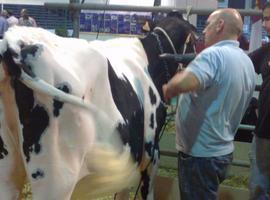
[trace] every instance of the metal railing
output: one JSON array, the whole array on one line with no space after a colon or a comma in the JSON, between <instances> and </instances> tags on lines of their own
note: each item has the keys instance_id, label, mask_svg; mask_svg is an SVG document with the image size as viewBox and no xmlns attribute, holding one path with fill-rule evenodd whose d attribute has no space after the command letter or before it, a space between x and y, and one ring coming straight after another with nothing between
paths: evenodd
<instances>
[{"instance_id":1,"label":"metal railing","mask_svg":"<svg viewBox=\"0 0 270 200\"><path fill-rule=\"evenodd\" d=\"M188 9L172 7L164 6L136 6L114 5L110 5L90 3L78 4L80 3L44 3L44 6L49 9L55 9L62 8L60 9L79 10L83 9L88 10L96 10L117 11L123 11L144 12L171 12L172 10L177 11L181 13L186 13ZM258 16L262 15L262 14L261 10L253 9L238 9L239 13L244 16L248 15L249 16ZM207 15L214 11L214 9L203 9L193 8L190 10L190 14Z\"/></svg>"},{"instance_id":2,"label":"metal railing","mask_svg":"<svg viewBox=\"0 0 270 200\"><path fill-rule=\"evenodd\" d=\"M118 5L102 4L86 3L82 4L78 3L44 3L44 6L49 9L65 9L69 10L72 14L73 28L73 36L78 38L79 36L79 14L80 10L92 10L113 11L122 11L143 12L151 12L156 13L160 12L167 13L173 11L177 11L180 13L185 13L189 12L190 15L194 14L203 15L207 15L214 11L214 9L200 9L196 8L188 9L172 7L158 6L132 6ZM261 10L253 9L238 9L239 13L243 16L261 16L262 14Z\"/></svg>"},{"instance_id":3,"label":"metal railing","mask_svg":"<svg viewBox=\"0 0 270 200\"><path fill-rule=\"evenodd\" d=\"M232 163L233 166L243 167L248 168L250 168L250 163L247 161L242 160L234 159ZM163 156L165 156L177 158L177 153L176 151L168 150L160 150L160 154Z\"/></svg>"},{"instance_id":4,"label":"metal railing","mask_svg":"<svg viewBox=\"0 0 270 200\"><path fill-rule=\"evenodd\" d=\"M233 166L243 167L248 168L250 168L250 163L247 161L242 160L234 159L232 163ZM160 150L160 154L163 156L165 156L177 158L177 152L175 151L163 149L164 150ZM255 129L255 126L251 125L244 124L240 124L239 129L243 130L247 130L252 131Z\"/></svg>"}]
</instances>

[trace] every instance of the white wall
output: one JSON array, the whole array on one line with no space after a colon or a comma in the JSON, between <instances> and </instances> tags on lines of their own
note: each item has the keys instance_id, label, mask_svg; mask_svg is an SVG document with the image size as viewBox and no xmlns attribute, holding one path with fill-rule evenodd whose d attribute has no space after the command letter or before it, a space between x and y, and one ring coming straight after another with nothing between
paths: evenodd
<instances>
[{"instance_id":1,"label":"white wall","mask_svg":"<svg viewBox=\"0 0 270 200\"><path fill-rule=\"evenodd\" d=\"M185 0L177 0L177 7L182 8L187 8L189 5L191 8L204 9L216 9L218 7L218 3L217 0ZM190 20L195 26L196 24L196 15L191 15Z\"/></svg>"},{"instance_id":2,"label":"white wall","mask_svg":"<svg viewBox=\"0 0 270 200\"><path fill-rule=\"evenodd\" d=\"M191 5L195 7L206 8L210 8L217 7L217 0L161 0L161 5L164 6L169 6L181 8L185 8L187 5ZM0 3L17 4L28 4L41 5L45 3L45 2L50 3L69 3L69 0L0 0ZM108 0L110 4L131 5L153 6L154 2L154 0ZM106 0L85 0L85 3L104 3L107 1Z\"/></svg>"},{"instance_id":3,"label":"white wall","mask_svg":"<svg viewBox=\"0 0 270 200\"><path fill-rule=\"evenodd\" d=\"M43 5L44 3L44 1L40 0L22 0L24 1L20 0L0 0L0 3L13 4L26 4L39 5Z\"/></svg>"}]
</instances>

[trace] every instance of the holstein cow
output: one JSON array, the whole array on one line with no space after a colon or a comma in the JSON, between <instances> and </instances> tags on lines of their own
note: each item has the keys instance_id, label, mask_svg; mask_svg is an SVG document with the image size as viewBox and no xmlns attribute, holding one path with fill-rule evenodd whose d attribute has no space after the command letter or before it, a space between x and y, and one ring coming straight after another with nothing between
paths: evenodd
<instances>
[{"instance_id":1,"label":"holstein cow","mask_svg":"<svg viewBox=\"0 0 270 200\"><path fill-rule=\"evenodd\" d=\"M193 51L192 40L192 29L189 23L176 17L167 17L160 22L153 32L141 39L136 38L114 39L102 42L88 42L84 40L59 37L41 28L13 27L6 32L3 40L0 44L0 52L2 59L2 66L0 70L1 113L0 166L0 197L6 200L11 199L17 199L25 178L31 183L33 198L39 200L70 199L75 186L78 181L87 179L86 184L81 185L83 189L78 189L87 200L100 193L117 192L135 183L139 184L142 199L153 199L153 184L159 158L159 134L165 121L166 114L161 87L175 74L178 66L175 62L159 60L159 53L178 53ZM137 175L136 171L140 173L140 178L136 183ZM126 198L118 194L117 198ZM72 198L77 198L78 191Z\"/></svg>"}]
</instances>

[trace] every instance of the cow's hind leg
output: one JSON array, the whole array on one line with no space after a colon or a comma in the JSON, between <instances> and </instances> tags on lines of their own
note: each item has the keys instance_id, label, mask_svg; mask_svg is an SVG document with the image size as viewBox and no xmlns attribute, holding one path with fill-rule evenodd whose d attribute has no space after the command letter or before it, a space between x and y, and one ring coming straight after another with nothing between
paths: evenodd
<instances>
[{"instance_id":1,"label":"cow's hind leg","mask_svg":"<svg viewBox=\"0 0 270 200\"><path fill-rule=\"evenodd\" d=\"M9 200L19 199L19 196L24 184L26 175L25 174L24 166L18 149L12 148L12 144L9 139L10 139L10 137L6 135L4 136L0 134L0 141L1 139L0 149L0 199Z\"/></svg>"},{"instance_id":2,"label":"cow's hind leg","mask_svg":"<svg viewBox=\"0 0 270 200\"><path fill-rule=\"evenodd\" d=\"M25 180L25 174L24 170L17 166L22 166L23 169L23 165L19 164L15 164L15 162L13 162L13 158L8 158L7 158L0 160L0 199L11 200L18 199L21 191L23 187Z\"/></svg>"},{"instance_id":3,"label":"cow's hind leg","mask_svg":"<svg viewBox=\"0 0 270 200\"><path fill-rule=\"evenodd\" d=\"M159 155L159 151L157 148L154 153L153 159L150 161L147 167L144 171L141 172L141 185L140 190L142 199L145 200L154 200L154 189L155 179L157 175L158 171Z\"/></svg>"}]
</instances>

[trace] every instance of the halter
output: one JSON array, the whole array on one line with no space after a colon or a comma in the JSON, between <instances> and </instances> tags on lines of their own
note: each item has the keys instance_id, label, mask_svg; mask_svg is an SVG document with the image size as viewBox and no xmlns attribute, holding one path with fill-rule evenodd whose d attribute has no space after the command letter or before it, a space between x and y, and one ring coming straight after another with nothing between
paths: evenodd
<instances>
[{"instance_id":1,"label":"halter","mask_svg":"<svg viewBox=\"0 0 270 200\"><path fill-rule=\"evenodd\" d=\"M155 27L154 30L154 31L157 30L161 31L163 34L167 39L172 49L174 54L175 54L176 56L177 52L174 46L172 41L167 33L163 28L159 27ZM156 39L158 43L159 49L161 53L164 53L164 50L158 34L154 32L151 32L152 35L155 36ZM187 44L190 42L191 34L190 32L186 38L183 48L183 53L182 51L183 56L186 52L187 46ZM165 69L166 76L167 82L168 82L170 78L168 65L166 61L164 59L163 61ZM181 71L183 69L183 65L182 63L178 63L177 71Z\"/></svg>"},{"instance_id":2,"label":"halter","mask_svg":"<svg viewBox=\"0 0 270 200\"><path fill-rule=\"evenodd\" d=\"M158 34L154 32L151 32L151 33L156 39L157 40L159 49L162 55L164 52L164 50ZM164 59L163 61L165 70L166 80L168 82L170 78L169 70L168 65L168 64Z\"/></svg>"},{"instance_id":3,"label":"halter","mask_svg":"<svg viewBox=\"0 0 270 200\"><path fill-rule=\"evenodd\" d=\"M167 33L163 28L159 27L155 27L154 30L158 30L162 32L163 34L167 39L175 55L177 52L174 46L172 41ZM155 32L151 32L151 33L156 39L158 43L159 51L160 49L161 54L164 53L164 52L163 46L160 40L159 35ZM184 55L186 53L187 45L190 41L192 35L189 33L186 38L184 44L182 54ZM170 76L169 71L168 64L164 59L163 61L165 70L166 78L167 83L170 79ZM178 63L177 71L181 71L183 69L183 65L182 63ZM164 102L161 99L161 104L166 108L168 108L168 104ZM176 109L178 106L178 99L177 102Z\"/></svg>"},{"instance_id":4,"label":"halter","mask_svg":"<svg viewBox=\"0 0 270 200\"><path fill-rule=\"evenodd\" d=\"M170 38L164 29L160 27L156 27L155 26L154 31L157 30L161 31L165 36L167 39L173 50L174 54L177 54L177 52Z\"/></svg>"}]
</instances>

